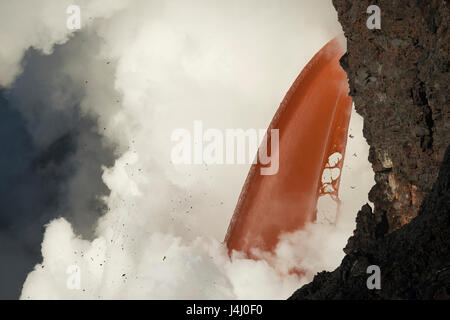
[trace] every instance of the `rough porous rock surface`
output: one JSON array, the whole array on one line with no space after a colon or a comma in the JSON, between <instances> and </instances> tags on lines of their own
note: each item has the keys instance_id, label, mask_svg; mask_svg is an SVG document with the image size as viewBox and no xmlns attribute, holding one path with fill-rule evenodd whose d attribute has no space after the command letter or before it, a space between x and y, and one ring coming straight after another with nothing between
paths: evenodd
<instances>
[{"instance_id":1,"label":"rough porous rock surface","mask_svg":"<svg viewBox=\"0 0 450 320\"><path fill-rule=\"evenodd\" d=\"M384 237L377 230L378 223L376 214L372 214L370 206L364 206L358 214L356 236L359 248L347 254L338 268L332 272L322 272L316 275L313 282L304 286L293 294L290 299L450 299L450 164L450 147L449 147L438 178L432 190L423 202L417 216L410 223ZM372 275L367 273L367 268L370 264L380 266L381 274L381 289L368 290L367 279Z\"/></svg>"},{"instance_id":2,"label":"rough porous rock surface","mask_svg":"<svg viewBox=\"0 0 450 320\"><path fill-rule=\"evenodd\" d=\"M347 39L348 52L341 62L349 77L351 92L357 110L364 118L364 134L370 146L370 161L373 166L377 183L370 193L370 200L375 203L376 210L385 212L391 232L408 222L416 215L422 199L430 190L433 183L436 179L439 167L450 138L449 48L450 36L448 25L450 18L450 10L448 2L441 0L396 0L371 1L333 0ZM366 12L370 4L379 5L381 12L381 29L369 30L365 24L369 16Z\"/></svg>"},{"instance_id":3,"label":"rough porous rock surface","mask_svg":"<svg viewBox=\"0 0 450 320\"><path fill-rule=\"evenodd\" d=\"M351 93L357 110L364 118L364 134L370 146L369 160L372 164L375 174L376 185L371 190L369 198L375 205L374 213L368 205L363 207L357 217L357 227L344 250L346 255L340 267L333 272L318 273L313 282L301 288L293 295L293 299L344 299L450 298L450 198L449 194L450 160L449 151L443 163L444 154L450 142L449 53L450 34L448 28L450 13L448 1L439 0L417 1L395 0L364 1L342 0L332 0L347 38L347 53L340 61L348 75ZM367 266L374 264L380 266L382 275L382 290L367 290L366 281L369 276L366 272ZM381 29L369 30L365 24L369 15L366 10L373 3L381 8ZM432 187L438 175L441 162L442 166L440 176L431 192Z\"/></svg>"}]
</instances>

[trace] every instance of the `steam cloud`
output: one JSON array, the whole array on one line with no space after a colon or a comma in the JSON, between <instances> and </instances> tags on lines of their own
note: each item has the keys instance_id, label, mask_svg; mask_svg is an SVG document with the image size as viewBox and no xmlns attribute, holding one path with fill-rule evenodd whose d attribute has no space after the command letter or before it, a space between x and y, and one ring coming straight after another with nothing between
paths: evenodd
<instances>
[{"instance_id":1,"label":"steam cloud","mask_svg":"<svg viewBox=\"0 0 450 320\"><path fill-rule=\"evenodd\" d=\"M0 20L17 34L6 37L9 50L0 54L0 85L11 85L21 70L20 61L30 46L51 55L53 46L69 41L60 48L62 57L56 73L51 79L43 79L51 89L51 102L43 115L29 108L32 101L17 108L25 117L37 145L47 145L72 122L70 103L74 96L78 98L77 110L96 124L83 130L102 137L102 147L114 150L115 163L103 162L102 179L111 192L102 199L108 209L106 214L99 218L92 238L83 237L64 217L70 217L83 226L86 209L80 196L90 183L89 164L93 156L102 159L99 154L77 152L72 156L78 167L69 182L66 202L68 212L47 224L42 245L42 260L28 276L22 290L21 299L113 299L117 298L194 299L230 298L235 299L286 298L302 284L310 281L316 272L336 268L343 256L342 249L353 230L356 212L367 200L367 194L373 182L373 174L367 160L368 148L362 136L362 119L353 111L350 130L354 138L349 139L341 184L342 209L335 225L312 223L305 230L284 236L273 257L263 253L270 262L248 260L236 253L229 259L222 241L249 166L204 166L174 165L170 164L171 132L176 128L191 128L194 120L201 119L206 126L214 128L266 128L286 91L305 64L328 40L342 32L330 1L302 1L294 0L272 1L105 1L92 1L73 1L82 8L83 29L74 38L65 25L65 9L72 1L43 1L36 10L24 10L24 2L4 4L1 13L29 12L25 25L12 21ZM67 268L73 265L79 266L81 283L79 291L67 288ZM90 134L77 134L77 144L91 146ZM295 265L307 273L301 277L287 273ZM326 199L321 199L320 211L334 210ZM59 125L53 122L54 114L65 115ZM74 84L82 84L83 88L70 94Z\"/></svg>"}]
</instances>

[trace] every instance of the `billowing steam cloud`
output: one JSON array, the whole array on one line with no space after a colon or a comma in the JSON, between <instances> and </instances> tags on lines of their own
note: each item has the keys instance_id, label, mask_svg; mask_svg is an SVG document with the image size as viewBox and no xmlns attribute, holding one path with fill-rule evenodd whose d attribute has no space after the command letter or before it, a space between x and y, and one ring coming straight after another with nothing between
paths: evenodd
<instances>
[{"instance_id":1,"label":"billowing steam cloud","mask_svg":"<svg viewBox=\"0 0 450 320\"><path fill-rule=\"evenodd\" d=\"M265 257L271 262L247 260L236 252L231 260L221 242L248 170L248 165L200 166L174 165L170 163L171 133L176 128L192 129L194 120L202 120L205 126L213 128L266 128L290 85L304 65L327 41L342 32L330 1L302 1L294 0L272 1L98 1L77 1L81 5L84 29L64 46L64 61L57 74L83 85L79 106L82 113L97 121L95 133L102 136L104 145L115 148L116 159L113 165L104 162L102 177L110 192L103 200L109 211L98 220L93 241L82 238L64 218L53 220L47 225L42 246L43 260L28 276L20 296L25 299L50 298L195 298L199 299L232 298L285 298L319 271L336 267L343 255L342 249L353 229L355 213L367 200L367 194L373 180L367 159L368 149L362 136L362 120L353 112L351 130L341 187L343 206L335 226L315 223L300 232L284 236L274 256ZM65 28L65 9L48 0L30 19L31 26L17 28L16 43L9 39L12 49L1 56L1 84L9 85L20 71L20 58L29 46L51 53L52 45L66 41L70 34ZM89 184L88 170L80 169L72 176L68 201L73 215L80 217L84 207L76 207L78 193ZM36 113L24 107L20 109L26 118L38 144L48 143L52 125L48 129L37 122ZM62 95L61 81L50 83L56 102ZM304 277L287 273L294 265L307 271ZM89 158L77 153L75 158L83 169ZM90 144L85 134L76 142ZM10 5L7 9L16 13L20 8ZM60 106L68 106L67 101L61 101ZM50 109L46 124L52 119ZM320 210L330 210L325 203ZM80 279L79 287L71 281Z\"/></svg>"},{"instance_id":2,"label":"billowing steam cloud","mask_svg":"<svg viewBox=\"0 0 450 320\"><path fill-rule=\"evenodd\" d=\"M2 44L0 51L0 86L9 86L15 78L21 71L21 61L26 50L32 47L47 54L51 53L54 45L66 42L73 32L66 27L66 11L69 5L73 4L81 6L86 19L84 19L82 25L87 26L94 18L101 17L108 17L126 4L129 0L65 0L57 1L49 0L33 1L20 0L16 1L2 1L0 4L0 13L1 17L0 24L0 41Z\"/></svg>"}]
</instances>

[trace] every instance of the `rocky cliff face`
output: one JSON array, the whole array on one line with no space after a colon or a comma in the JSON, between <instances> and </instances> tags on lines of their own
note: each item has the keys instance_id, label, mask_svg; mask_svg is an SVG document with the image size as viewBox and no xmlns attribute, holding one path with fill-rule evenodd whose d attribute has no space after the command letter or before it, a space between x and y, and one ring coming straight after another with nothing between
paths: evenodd
<instances>
[{"instance_id":1,"label":"rocky cliff face","mask_svg":"<svg viewBox=\"0 0 450 320\"><path fill-rule=\"evenodd\" d=\"M346 35L348 46L348 53L341 62L349 77L351 92L357 111L364 117L364 134L370 146L370 158L376 177L376 185L370 193L370 200L374 202L377 211L385 211L390 232L409 222L416 215L422 199L430 190L437 176L439 166L450 138L449 77L449 52L450 34L448 27L450 15L448 2L441 0L420 1L402 0L365 1L335 0L333 2ZM377 4L381 11L381 29L368 30L366 23L369 14L365 13L370 4Z\"/></svg>"},{"instance_id":2,"label":"rocky cliff face","mask_svg":"<svg viewBox=\"0 0 450 320\"><path fill-rule=\"evenodd\" d=\"M450 299L450 149L449 147L439 175L432 190L425 199L417 217L401 228L387 235L379 234L377 216L372 212L369 206L365 206L358 214L357 227L353 241L352 250L347 254L338 268L332 272L321 272L315 277L313 282L304 286L293 294L290 299ZM381 275L381 289L368 290L367 281L370 275L366 272L369 265L376 265L380 267Z\"/></svg>"},{"instance_id":3,"label":"rocky cliff face","mask_svg":"<svg viewBox=\"0 0 450 320\"><path fill-rule=\"evenodd\" d=\"M370 206L366 206L358 213L355 245L353 251L346 255L338 269L332 272L322 272L316 275L314 281L295 292L291 299L450 299L450 154L449 147L439 176L432 190L425 199L417 217L408 224L384 237L376 233L377 218L371 211ZM366 272L369 265L376 265L380 267L381 273L381 289L369 290L366 283L369 276Z\"/></svg>"},{"instance_id":4,"label":"rocky cliff face","mask_svg":"<svg viewBox=\"0 0 450 320\"><path fill-rule=\"evenodd\" d=\"M344 250L347 254L339 268L332 273L324 272L317 275L312 283L298 290L291 298L450 298L450 197L449 192L450 168L450 150L443 163L445 150L450 142L449 55L450 34L448 27L450 12L448 2L441 0L418 1L392 0L366 1L332 0L347 38L348 52L340 61L348 75L351 92L357 111L364 117L364 134L370 146L369 159L374 169L376 183L368 196L375 206L374 212L366 205L357 215L357 228ZM366 269L371 263L381 267L382 281L382 290L368 290L366 284L368 276ZM368 5L376 4L381 10L381 29L368 29L366 25ZM442 166L440 176L432 190L433 184L437 179L441 162Z\"/></svg>"}]
</instances>

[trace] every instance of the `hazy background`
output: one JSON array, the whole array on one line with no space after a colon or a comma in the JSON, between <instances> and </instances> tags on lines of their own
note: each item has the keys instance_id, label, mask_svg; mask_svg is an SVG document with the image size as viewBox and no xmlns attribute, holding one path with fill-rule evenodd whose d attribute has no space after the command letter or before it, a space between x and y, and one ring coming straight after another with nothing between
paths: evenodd
<instances>
[{"instance_id":1,"label":"hazy background","mask_svg":"<svg viewBox=\"0 0 450 320\"><path fill-rule=\"evenodd\" d=\"M170 163L171 133L176 128L192 129L193 120L202 120L206 128L266 128L290 85L307 62L326 42L342 32L330 1L255 1L53 1L21 1L0 3L0 40L7 45L0 48L1 122L0 223L1 297L17 298L27 273L37 264L25 283L21 298L285 298L317 272L337 266L343 255L342 248L353 229L357 209L367 201L367 193L374 180L367 159L367 146L362 136L362 120L354 114L342 184L344 210L336 226L311 224L304 232L288 235L273 258L281 271L292 265L304 267L309 272L302 278L278 273L263 261L256 262L239 257L229 260L221 243L248 170L248 165L208 166L175 166ZM83 29L75 34L66 28L66 7L72 3L81 5ZM81 272L81 290L68 290L66 269L71 265L79 265Z\"/></svg>"}]
</instances>

